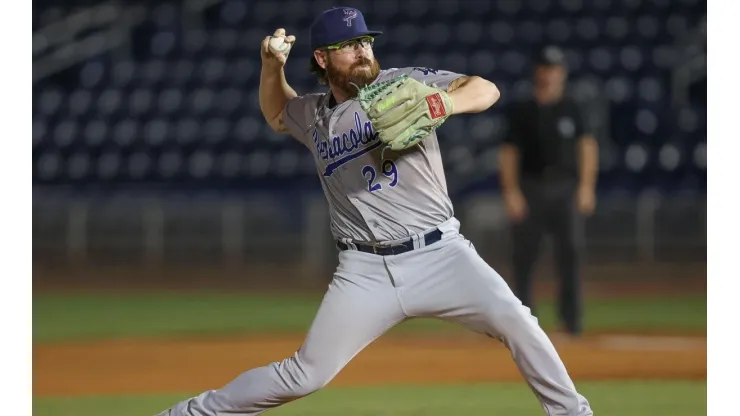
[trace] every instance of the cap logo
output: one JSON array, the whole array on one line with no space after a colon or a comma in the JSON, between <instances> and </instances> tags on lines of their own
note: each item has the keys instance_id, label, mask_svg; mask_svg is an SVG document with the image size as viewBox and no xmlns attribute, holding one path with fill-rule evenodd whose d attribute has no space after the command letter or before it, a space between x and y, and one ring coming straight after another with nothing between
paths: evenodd
<instances>
[{"instance_id":1,"label":"cap logo","mask_svg":"<svg viewBox=\"0 0 740 416\"><path fill-rule=\"evenodd\" d=\"M357 18L357 11L353 9L344 9L344 13L345 17L343 19L347 24L348 28L352 26L352 21Z\"/></svg>"}]
</instances>

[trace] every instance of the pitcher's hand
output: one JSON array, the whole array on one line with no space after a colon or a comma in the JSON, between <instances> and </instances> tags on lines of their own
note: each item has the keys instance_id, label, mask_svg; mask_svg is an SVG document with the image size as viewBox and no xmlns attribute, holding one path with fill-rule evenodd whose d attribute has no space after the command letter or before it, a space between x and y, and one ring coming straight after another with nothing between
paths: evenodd
<instances>
[{"instance_id":1,"label":"pitcher's hand","mask_svg":"<svg viewBox=\"0 0 740 416\"><path fill-rule=\"evenodd\" d=\"M261 51L262 65L271 68L281 68L285 65L289 53L295 41L295 36L291 35L287 37L284 29L278 28L272 36L267 36L263 41L261 47ZM273 38L273 46L277 46L277 49L283 49L283 51L281 52L270 46L270 42Z\"/></svg>"}]
</instances>

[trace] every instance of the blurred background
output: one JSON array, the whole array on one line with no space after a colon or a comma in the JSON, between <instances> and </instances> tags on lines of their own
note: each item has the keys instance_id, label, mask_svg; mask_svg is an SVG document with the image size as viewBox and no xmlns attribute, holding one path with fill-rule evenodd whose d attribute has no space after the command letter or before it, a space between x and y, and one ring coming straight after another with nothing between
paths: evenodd
<instances>
[{"instance_id":1,"label":"blurred background","mask_svg":"<svg viewBox=\"0 0 740 416\"><path fill-rule=\"evenodd\" d=\"M315 14L336 4L334 0L33 1L33 267L34 413L41 415L98 415L103 407L110 416L153 414L192 394L222 385L240 372L292 354L301 343L338 261L329 230L328 211L310 152L289 136L272 133L259 111L260 41L280 26L298 38L285 70L290 84L300 93L322 90L308 70L308 28ZM564 49L570 69L568 93L579 102L600 146L597 210L585 223L586 243L581 274L585 291L585 336L578 342L556 343L572 377L602 414L695 416L706 408L706 109L707 41L706 0L346 0L339 4L362 9L369 26L385 31L373 48L382 67L422 66L478 75L494 81L502 92L501 101L485 114L450 117L439 132L449 189L463 231L486 261L511 281L511 237L499 187L497 154L506 126L504 111L531 92L531 55L547 44ZM423 414L536 414L537 406L504 348L456 334L453 343L428 336L433 332L443 338L442 327L422 321L401 325L405 341L385 338L358 356L330 387L377 384L379 389L319 393L274 414ZM549 334L556 330L554 272L549 240L545 240L544 255L537 264L535 288L544 299L537 318ZM417 389L418 385L445 381L445 387ZM382 383L418 383L383 390ZM421 331L427 334L417 342L407 336ZM471 386L465 382L516 382Z\"/></svg>"},{"instance_id":2,"label":"blurred background","mask_svg":"<svg viewBox=\"0 0 740 416\"><path fill-rule=\"evenodd\" d=\"M258 102L260 40L280 26L298 38L286 69L288 80L299 93L322 90L308 70L308 27L315 14L335 2L298 0L66 1L37 0L33 5L33 240L35 287L114 284L129 288L139 284L191 285L206 273L205 284L300 284L325 286L336 264L336 252L329 234L327 210L310 153L289 136L273 133L261 117ZM706 2L698 0L468 0L348 1L343 4L363 9L369 25L385 31L374 48L382 67L427 66L483 76L497 83L503 96L489 114L451 118L439 132L451 195L465 232L495 269L508 270L510 238L497 180L497 146L506 127L503 112L512 101L531 93L530 57L535 50L551 43L565 50L570 68L569 93L581 103L601 147L597 213L588 220L585 279L669 277L653 268L657 263L683 272L688 263L703 271L706 254ZM629 264L637 271L625 276L623 266ZM106 278L124 270L125 278Z\"/></svg>"}]
</instances>

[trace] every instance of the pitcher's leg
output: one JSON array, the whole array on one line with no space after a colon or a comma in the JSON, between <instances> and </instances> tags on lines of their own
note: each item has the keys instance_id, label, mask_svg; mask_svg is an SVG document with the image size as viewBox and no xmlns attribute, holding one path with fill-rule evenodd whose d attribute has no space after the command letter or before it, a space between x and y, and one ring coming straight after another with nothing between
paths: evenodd
<instances>
[{"instance_id":1,"label":"pitcher's leg","mask_svg":"<svg viewBox=\"0 0 740 416\"><path fill-rule=\"evenodd\" d=\"M424 270L421 265L430 263L429 255L433 254L436 267L423 275L409 280L402 298L405 307L410 316L430 316L458 322L470 329L500 340L507 346L518 368L540 402L548 416L589 416L593 414L586 399L578 393L564 365L549 338L540 327L536 318L531 315L529 309L520 302L503 279L479 257L469 242L462 238L445 244L433 253L425 253L405 262L404 270Z\"/></svg>"},{"instance_id":2,"label":"pitcher's leg","mask_svg":"<svg viewBox=\"0 0 740 416\"><path fill-rule=\"evenodd\" d=\"M376 272L360 274L341 265L324 298L303 345L294 356L266 366L250 370L242 374L221 389L209 391L173 406L170 416L200 416L257 415L267 410L310 394L326 385L352 358L371 342L405 318L393 288L388 279L380 256L376 256L380 262ZM342 253L339 257L374 256L361 253Z\"/></svg>"}]
</instances>

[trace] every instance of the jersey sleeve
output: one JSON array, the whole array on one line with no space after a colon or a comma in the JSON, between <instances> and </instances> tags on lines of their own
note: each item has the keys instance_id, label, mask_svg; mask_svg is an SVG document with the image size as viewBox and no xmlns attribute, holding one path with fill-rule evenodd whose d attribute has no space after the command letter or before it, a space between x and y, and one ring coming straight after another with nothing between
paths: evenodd
<instances>
[{"instance_id":1,"label":"jersey sleeve","mask_svg":"<svg viewBox=\"0 0 740 416\"><path fill-rule=\"evenodd\" d=\"M407 74L412 78L418 81L423 82L430 86L444 90L447 90L450 83L454 80L466 75L458 73L449 71L423 67L409 67L398 69L394 76L403 74Z\"/></svg>"},{"instance_id":2,"label":"jersey sleeve","mask_svg":"<svg viewBox=\"0 0 740 416\"><path fill-rule=\"evenodd\" d=\"M308 94L302 96L294 97L287 102L283 111L283 123L291 134L294 137L302 143L306 143L310 128L313 123L316 116L320 94Z\"/></svg>"}]
</instances>

